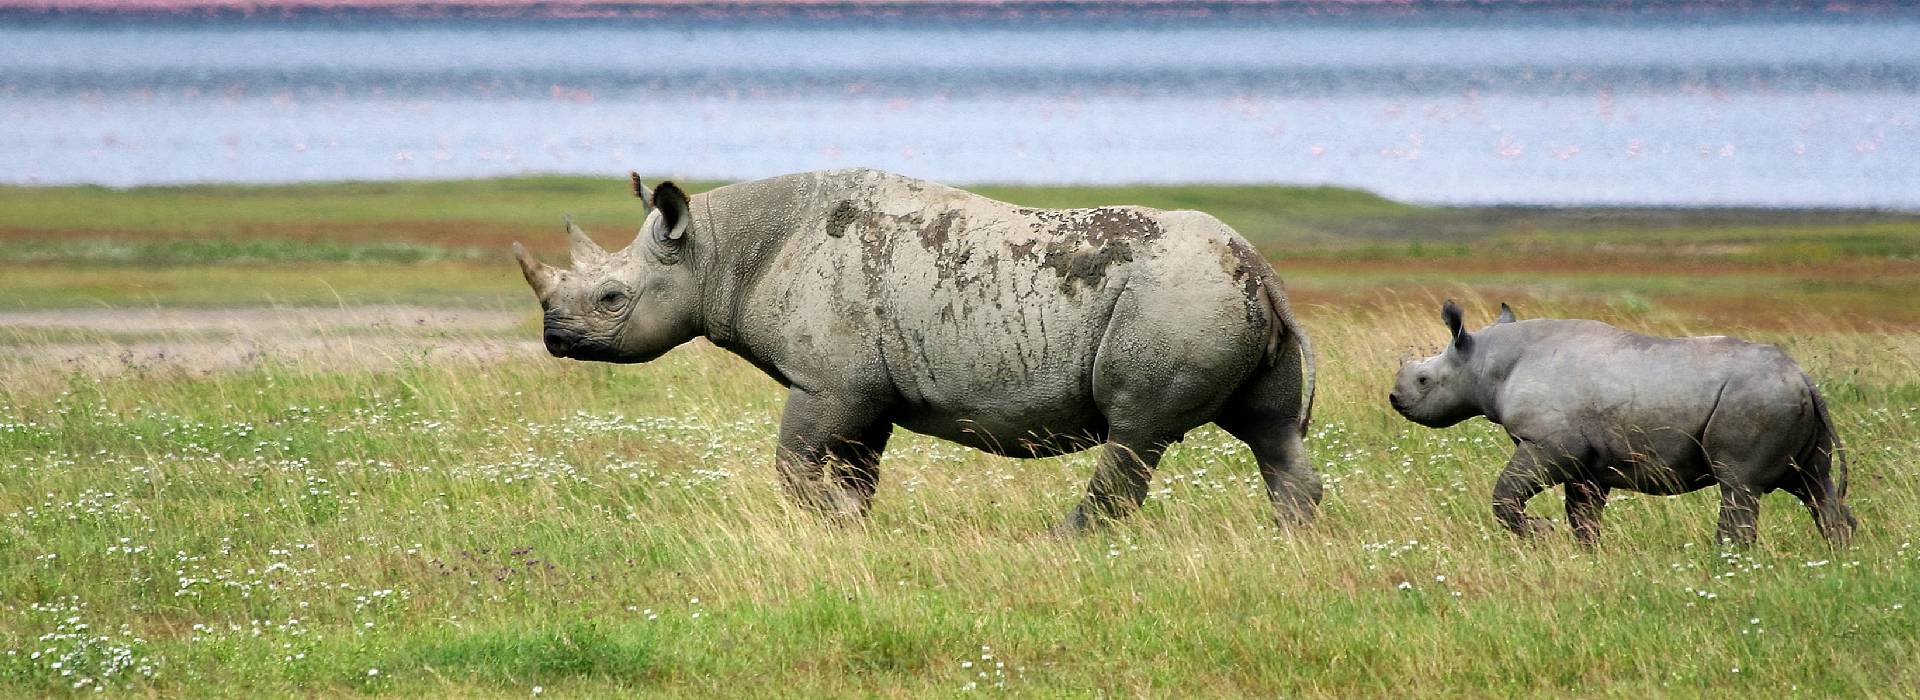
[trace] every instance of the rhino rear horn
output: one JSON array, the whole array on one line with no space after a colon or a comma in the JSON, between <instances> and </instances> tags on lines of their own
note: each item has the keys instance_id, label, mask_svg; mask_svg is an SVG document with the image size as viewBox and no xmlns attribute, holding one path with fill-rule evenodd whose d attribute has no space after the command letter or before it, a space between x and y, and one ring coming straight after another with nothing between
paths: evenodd
<instances>
[{"instance_id":1,"label":"rhino rear horn","mask_svg":"<svg viewBox=\"0 0 1920 700\"><path fill-rule=\"evenodd\" d=\"M537 298L544 299L552 289L556 272L549 266L535 259L520 242L515 241L512 246L514 254L519 263L525 278L536 294Z\"/></svg>"},{"instance_id":2,"label":"rhino rear horn","mask_svg":"<svg viewBox=\"0 0 1920 700\"><path fill-rule=\"evenodd\" d=\"M576 267L584 263L592 264L601 262L607 255L606 251L598 246L585 232L576 225L572 217L568 214L565 218L565 223L568 233L570 244L570 255Z\"/></svg>"},{"instance_id":3,"label":"rhino rear horn","mask_svg":"<svg viewBox=\"0 0 1920 700\"><path fill-rule=\"evenodd\" d=\"M1495 322L1499 324L1510 323L1517 321L1517 317L1509 305L1504 302L1500 304L1500 312Z\"/></svg>"}]
</instances>

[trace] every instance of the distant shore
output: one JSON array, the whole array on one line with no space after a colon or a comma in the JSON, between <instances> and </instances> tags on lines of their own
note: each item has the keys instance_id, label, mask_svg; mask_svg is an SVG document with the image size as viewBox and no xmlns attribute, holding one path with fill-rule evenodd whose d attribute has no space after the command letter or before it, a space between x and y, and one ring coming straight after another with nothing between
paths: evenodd
<instances>
[{"instance_id":1,"label":"distant shore","mask_svg":"<svg viewBox=\"0 0 1920 700\"><path fill-rule=\"evenodd\" d=\"M1203 20L1264 18L1331 20L1438 18L1564 18L1628 20L1723 21L1744 16L1802 15L1848 20L1916 13L1908 4L1884 0L1840 4L1784 0L1751 0L1710 4L1674 1L1637 2L1630 5L1601 7L1578 0L1488 0L1466 3L1443 0L1208 0L1192 2L1181 0L813 0L459 0L455 2L424 2L417 0L156 0L137 2L106 0L0 0L0 17L166 17L277 20L307 18L350 20L358 18L467 19L505 18L690 20L695 21L929 19L967 21L1096 21L1133 18Z\"/></svg>"}]
</instances>

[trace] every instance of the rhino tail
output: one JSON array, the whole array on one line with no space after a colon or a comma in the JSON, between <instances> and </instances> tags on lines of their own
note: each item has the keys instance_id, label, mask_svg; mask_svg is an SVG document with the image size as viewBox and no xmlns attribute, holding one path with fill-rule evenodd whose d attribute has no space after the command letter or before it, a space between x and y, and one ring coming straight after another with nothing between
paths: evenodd
<instances>
[{"instance_id":1,"label":"rhino tail","mask_svg":"<svg viewBox=\"0 0 1920 700\"><path fill-rule=\"evenodd\" d=\"M1288 345L1294 347L1300 354L1302 362L1305 398L1299 422L1300 433L1304 436L1310 424L1315 394L1315 358L1310 339L1292 312L1288 299L1281 289L1277 276L1271 276L1261 285L1262 293L1277 322L1272 329L1267 348L1265 362L1268 367L1277 365Z\"/></svg>"}]
</instances>

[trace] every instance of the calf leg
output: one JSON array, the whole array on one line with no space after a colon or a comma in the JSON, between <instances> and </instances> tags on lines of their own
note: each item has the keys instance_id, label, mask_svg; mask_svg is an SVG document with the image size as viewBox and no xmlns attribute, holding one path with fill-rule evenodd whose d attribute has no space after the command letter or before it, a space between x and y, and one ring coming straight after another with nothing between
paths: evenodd
<instances>
[{"instance_id":1,"label":"calf leg","mask_svg":"<svg viewBox=\"0 0 1920 700\"><path fill-rule=\"evenodd\" d=\"M776 465L787 493L797 502L834 521L854 521L865 514L877 474L878 459L889 428L878 416L878 409L865 402L840 400L795 389L790 395L782 415Z\"/></svg>"},{"instance_id":2,"label":"calf leg","mask_svg":"<svg viewBox=\"0 0 1920 700\"><path fill-rule=\"evenodd\" d=\"M1834 547L1848 546L1857 521L1845 501L1845 495L1835 484L1832 477L1837 448L1833 437L1816 435L1816 443L1795 462L1795 473L1787 477L1781 487L1796 496L1808 509L1821 533Z\"/></svg>"},{"instance_id":3,"label":"calf leg","mask_svg":"<svg viewBox=\"0 0 1920 700\"><path fill-rule=\"evenodd\" d=\"M1521 440L1507 466L1499 475L1493 488L1492 506L1496 518L1511 532L1522 537L1531 537L1551 532L1553 526L1547 519L1527 516L1524 509L1528 500L1553 484L1551 467L1537 454L1538 448L1530 443Z\"/></svg>"},{"instance_id":4,"label":"calf leg","mask_svg":"<svg viewBox=\"0 0 1920 700\"><path fill-rule=\"evenodd\" d=\"M1821 533L1833 546L1842 547L1849 545L1857 521L1827 474L1808 476L1784 488L1797 497L1808 509Z\"/></svg>"},{"instance_id":5,"label":"calf leg","mask_svg":"<svg viewBox=\"0 0 1920 700\"><path fill-rule=\"evenodd\" d=\"M1597 483L1589 482L1569 482L1564 485L1567 516L1577 542L1587 545L1595 545L1598 541L1601 514L1606 504L1610 489Z\"/></svg>"},{"instance_id":6,"label":"calf leg","mask_svg":"<svg viewBox=\"0 0 1920 700\"><path fill-rule=\"evenodd\" d=\"M1756 541L1759 504L1759 493L1753 488L1743 483L1731 481L1723 481L1720 486L1721 506L1717 535L1719 542L1741 547L1750 546Z\"/></svg>"}]
</instances>

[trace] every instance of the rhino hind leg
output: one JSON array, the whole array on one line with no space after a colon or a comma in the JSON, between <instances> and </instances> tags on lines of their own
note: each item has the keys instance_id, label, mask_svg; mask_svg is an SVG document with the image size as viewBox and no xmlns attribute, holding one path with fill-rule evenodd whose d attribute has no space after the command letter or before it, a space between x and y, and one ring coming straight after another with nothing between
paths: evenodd
<instances>
[{"instance_id":1,"label":"rhino hind leg","mask_svg":"<svg viewBox=\"0 0 1920 700\"><path fill-rule=\"evenodd\" d=\"M1796 479L1792 461L1815 427L1805 420L1803 404L1783 399L1774 378L1762 376L1727 383L1701 434L1702 454L1720 488L1720 511L1716 540L1741 548L1756 542L1761 497L1776 488L1789 487Z\"/></svg>"},{"instance_id":2,"label":"rhino hind leg","mask_svg":"<svg viewBox=\"0 0 1920 700\"><path fill-rule=\"evenodd\" d=\"M853 438L834 441L829 449L830 460L828 466L831 483L853 498L859 514L864 516L869 511L871 500L878 484L880 458L891 435L892 423L883 420L876 422Z\"/></svg>"},{"instance_id":3,"label":"rhino hind leg","mask_svg":"<svg viewBox=\"0 0 1920 700\"><path fill-rule=\"evenodd\" d=\"M1302 389L1301 353L1298 344L1290 344L1278 362L1264 367L1242 384L1215 418L1216 425L1249 446L1256 460L1280 528L1304 526L1314 520L1324 495L1323 480L1312 466L1303 444L1305 406Z\"/></svg>"},{"instance_id":4,"label":"rhino hind leg","mask_svg":"<svg viewBox=\"0 0 1920 700\"><path fill-rule=\"evenodd\" d=\"M1820 457L1816 457L1812 465L1802 465L1800 477L1789 482L1782 487L1801 501L1807 508L1821 534L1834 546L1843 547L1849 544L1858 522L1845 502L1844 496L1835 485L1828 469L1828 463L1823 459L1825 451Z\"/></svg>"},{"instance_id":5,"label":"rhino hind leg","mask_svg":"<svg viewBox=\"0 0 1920 700\"><path fill-rule=\"evenodd\" d=\"M1247 444L1253 453L1265 484L1268 497L1275 510L1278 524L1283 528L1302 526L1313 522L1324 493L1322 479L1312 467L1306 455L1297 417L1263 418L1257 413L1224 418L1217 422L1221 428Z\"/></svg>"},{"instance_id":6,"label":"rhino hind leg","mask_svg":"<svg viewBox=\"0 0 1920 700\"><path fill-rule=\"evenodd\" d=\"M879 458L891 429L874 407L857 401L843 401L795 390L789 397L782 415L776 465L787 494L800 504L837 522L854 522L865 516L877 480Z\"/></svg>"},{"instance_id":7,"label":"rhino hind leg","mask_svg":"<svg viewBox=\"0 0 1920 700\"><path fill-rule=\"evenodd\" d=\"M1144 502L1152 473L1170 440L1164 439L1130 440L1123 436L1110 436L1102 449L1085 498L1054 531L1064 535L1086 532L1132 513Z\"/></svg>"}]
</instances>

